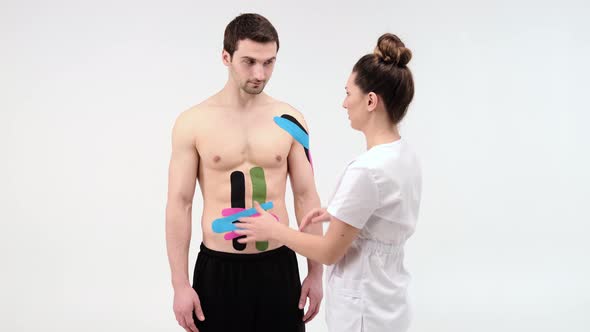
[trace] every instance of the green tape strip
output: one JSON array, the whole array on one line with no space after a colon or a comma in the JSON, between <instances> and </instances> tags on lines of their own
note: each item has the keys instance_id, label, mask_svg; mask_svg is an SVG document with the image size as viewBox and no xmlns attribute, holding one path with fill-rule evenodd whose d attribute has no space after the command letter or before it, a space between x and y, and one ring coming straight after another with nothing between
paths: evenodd
<instances>
[{"instance_id":1,"label":"green tape strip","mask_svg":"<svg viewBox=\"0 0 590 332\"><path fill-rule=\"evenodd\" d=\"M252 196L253 202L256 201L260 204L264 203L266 201L266 197L267 191L264 170L260 167L254 167L250 169L250 173L253 190ZM256 247L258 251L264 251L268 249L269 245L268 241L256 241Z\"/></svg>"}]
</instances>

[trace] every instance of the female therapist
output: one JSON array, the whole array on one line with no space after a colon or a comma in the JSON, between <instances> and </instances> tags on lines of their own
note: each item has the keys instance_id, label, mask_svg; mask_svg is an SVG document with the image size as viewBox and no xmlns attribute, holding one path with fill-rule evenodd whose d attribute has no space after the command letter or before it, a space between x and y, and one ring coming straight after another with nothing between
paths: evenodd
<instances>
[{"instance_id":1,"label":"female therapist","mask_svg":"<svg viewBox=\"0 0 590 332\"><path fill-rule=\"evenodd\" d=\"M327 270L326 314L329 330L335 332L359 331L382 332L407 331L411 314L406 295L409 278L403 263L405 242L414 231L418 214L421 191L421 172L416 156L398 131L398 125L403 118L414 95L414 86L411 72L407 65L411 58L411 52L397 36L388 33L381 36L373 53L363 56L355 65L346 85L346 97L342 105L347 111L352 128L365 134L367 150L348 165L327 208L314 210L308 213L299 226L302 230L310 223L329 221L329 227L324 237L297 231L277 222L273 216L255 204L260 216L241 219L239 234L248 236L240 241L244 243L271 239L278 241L295 251L311 259L332 266Z\"/></svg>"}]
</instances>

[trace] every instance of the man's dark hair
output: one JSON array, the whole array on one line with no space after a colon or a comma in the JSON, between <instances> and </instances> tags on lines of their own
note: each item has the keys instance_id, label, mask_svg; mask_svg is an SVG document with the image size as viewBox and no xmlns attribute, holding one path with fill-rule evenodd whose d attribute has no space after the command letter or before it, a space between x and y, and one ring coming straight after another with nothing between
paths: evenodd
<instances>
[{"instance_id":1,"label":"man's dark hair","mask_svg":"<svg viewBox=\"0 0 590 332\"><path fill-rule=\"evenodd\" d=\"M233 19L226 27L224 35L224 48L232 57L235 50L236 52L238 42L245 39L249 39L253 41L261 43L276 42L278 52L279 47L279 40L277 32L273 25L264 17L258 14L250 13L242 14Z\"/></svg>"}]
</instances>

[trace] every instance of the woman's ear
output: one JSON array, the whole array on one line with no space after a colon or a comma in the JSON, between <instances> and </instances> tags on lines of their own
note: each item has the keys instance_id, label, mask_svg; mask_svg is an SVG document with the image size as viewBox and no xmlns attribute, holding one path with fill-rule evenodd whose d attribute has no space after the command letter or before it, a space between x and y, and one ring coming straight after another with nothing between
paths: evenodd
<instances>
[{"instance_id":1,"label":"woman's ear","mask_svg":"<svg viewBox=\"0 0 590 332\"><path fill-rule=\"evenodd\" d=\"M378 95L373 92L369 92L368 96L367 97L367 103L368 111L371 112L375 110L379 101L379 99Z\"/></svg>"}]
</instances>

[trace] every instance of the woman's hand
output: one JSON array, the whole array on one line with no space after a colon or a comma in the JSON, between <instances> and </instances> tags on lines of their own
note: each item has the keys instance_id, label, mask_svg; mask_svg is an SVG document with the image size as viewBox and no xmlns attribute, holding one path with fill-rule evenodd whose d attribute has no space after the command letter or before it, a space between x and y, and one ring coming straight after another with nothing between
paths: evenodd
<instances>
[{"instance_id":1,"label":"woman's hand","mask_svg":"<svg viewBox=\"0 0 590 332\"><path fill-rule=\"evenodd\" d=\"M299 230L302 231L310 224L312 224L322 222L329 222L331 217L331 215L327 212L325 208L316 208L312 210L303 218L299 227Z\"/></svg>"},{"instance_id":2,"label":"woman's hand","mask_svg":"<svg viewBox=\"0 0 590 332\"><path fill-rule=\"evenodd\" d=\"M239 243L249 243L259 241L277 240L278 233L284 225L278 222L276 218L271 214L263 209L258 202L254 201L254 205L259 215L255 217L247 217L238 219L241 222L236 224L237 230L233 231L239 235L246 235L246 238L237 239Z\"/></svg>"}]
</instances>

